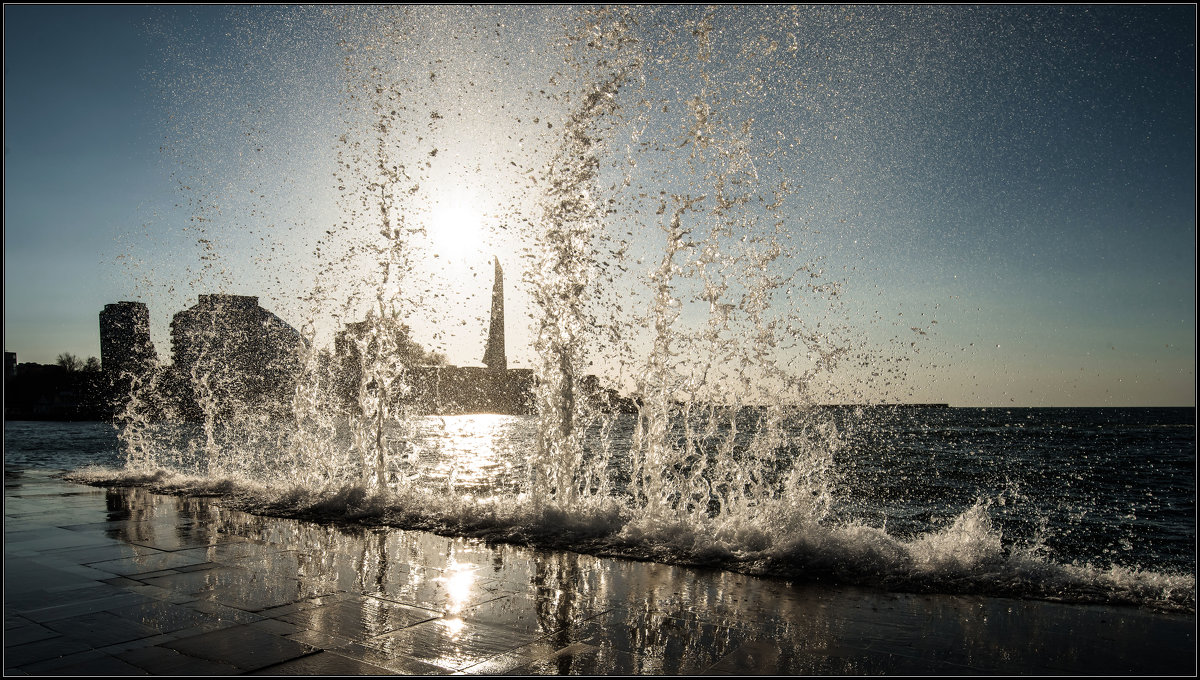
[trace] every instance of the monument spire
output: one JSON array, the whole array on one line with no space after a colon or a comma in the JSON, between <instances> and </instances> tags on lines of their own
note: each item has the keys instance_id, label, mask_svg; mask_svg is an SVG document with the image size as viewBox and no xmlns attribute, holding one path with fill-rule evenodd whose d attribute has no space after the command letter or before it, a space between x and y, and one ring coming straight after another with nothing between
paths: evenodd
<instances>
[{"instance_id":1,"label":"monument spire","mask_svg":"<svg viewBox=\"0 0 1200 680\"><path fill-rule=\"evenodd\" d=\"M483 362L489 369L497 371L507 371L507 363L505 349L504 326L503 274L498 258L494 256L494 281L492 298L490 328L484 355Z\"/></svg>"}]
</instances>

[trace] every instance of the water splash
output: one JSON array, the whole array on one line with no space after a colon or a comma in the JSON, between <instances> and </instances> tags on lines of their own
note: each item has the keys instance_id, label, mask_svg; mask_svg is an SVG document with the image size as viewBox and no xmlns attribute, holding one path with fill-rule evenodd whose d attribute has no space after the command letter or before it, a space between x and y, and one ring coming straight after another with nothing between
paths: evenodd
<instances>
[{"instance_id":1,"label":"water splash","mask_svg":"<svg viewBox=\"0 0 1200 680\"><path fill-rule=\"evenodd\" d=\"M333 121L332 219L301 218L299 225L320 234L300 269L314 278L298 307L306 307L294 381L287 397L257 403L226 359L215 317L195 333L200 353L185 375L160 372L136 379L119 425L128 463L114 478L191 492L227 491L245 508L322 519L369 521L648 559L708 564L757 573L1002 592L1034 570L1079 591L1100 577L1049 562L1031 545L1006 544L990 520L988 501L979 501L931 532L907 538L832 512L839 490L834 464L848 432L866 425L855 417L835 418L817 405L871 392L901 369L878 356L867 359L823 246L829 240L796 203L808 194L780 160L786 144L760 132L738 86L761 94L762 82L727 78L732 61L751 67L779 49L775 42L746 41L731 59L720 10L587 10L564 31L562 68L547 75L536 96L442 86L492 75L481 47L458 60L431 36L450 37L458 9L326 8L317 13L323 32L338 46L336 116L312 103ZM421 412L414 400L420 370L450 343L437 344L445 323L471 314L450 301L453 265L436 249L445 184L496 184L499 177L515 188L500 190L488 238L528 257L521 293L529 304L536 415L497 438L471 443L471 455L503 449L489 485L462 466L453 424ZM497 99L512 99L528 108L509 114L509 146L488 162L470 154L446 120L469 106L494 108ZM198 281L225 281L220 236L211 186L192 198L206 255ZM254 120L250 142L276 135ZM252 21L248 35L277 35L269 26ZM1172 580L1166 600L1174 603L1187 588ZM845 370L860 361L881 380Z\"/></svg>"}]
</instances>

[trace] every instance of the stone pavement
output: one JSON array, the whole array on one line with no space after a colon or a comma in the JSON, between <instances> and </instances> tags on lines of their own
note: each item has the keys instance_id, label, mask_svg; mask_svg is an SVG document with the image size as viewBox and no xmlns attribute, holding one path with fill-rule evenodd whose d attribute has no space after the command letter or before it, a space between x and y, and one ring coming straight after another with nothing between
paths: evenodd
<instances>
[{"instance_id":1,"label":"stone pavement","mask_svg":"<svg viewBox=\"0 0 1200 680\"><path fill-rule=\"evenodd\" d=\"M734 574L507 546L392 529L350 529L253 516L223 508L212 499L163 496L140 489L101 489L64 482L45 471L5 471L4 673L64 675L711 674L1085 674L1192 675L1196 672L1195 617L1137 610L975 597L908 595L856 589L803 586Z\"/></svg>"}]
</instances>

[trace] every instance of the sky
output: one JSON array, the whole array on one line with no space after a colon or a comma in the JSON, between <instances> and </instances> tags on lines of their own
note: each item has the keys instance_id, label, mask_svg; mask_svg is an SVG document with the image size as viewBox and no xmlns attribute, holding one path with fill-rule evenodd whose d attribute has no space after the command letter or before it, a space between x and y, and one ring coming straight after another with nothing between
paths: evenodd
<instances>
[{"instance_id":1,"label":"sky","mask_svg":"<svg viewBox=\"0 0 1200 680\"><path fill-rule=\"evenodd\" d=\"M583 260L592 320L578 338L592 369L628 386L651 374L684 380L693 368L653 361L654 356L697 357L758 385L770 384L768 364L803 374L820 400L942 402L965 406L1162 406L1195 404L1195 6L648 7L596 16L568 6L438 7L4 6L4 345L23 362L51 363L62 352L99 357L98 312L118 299L147 302L160 360L169 360L169 317L211 291L253 295L287 322L320 338L382 304L400 311L418 339L462 365L481 365L494 256L505 269L509 366L533 367L538 360L539 293L556 290L544 249L558 188L582 191L593 214ZM610 108L589 109L588 92L616 77ZM595 172L576 164L582 130ZM811 367L820 356L841 357L837 368Z\"/></svg>"}]
</instances>

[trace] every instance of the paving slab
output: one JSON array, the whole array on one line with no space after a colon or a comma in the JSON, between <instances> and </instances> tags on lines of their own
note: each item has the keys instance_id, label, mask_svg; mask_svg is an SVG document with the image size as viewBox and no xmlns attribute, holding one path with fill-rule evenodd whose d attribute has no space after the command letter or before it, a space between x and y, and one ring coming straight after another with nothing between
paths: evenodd
<instances>
[{"instance_id":1,"label":"paving slab","mask_svg":"<svg viewBox=\"0 0 1200 680\"><path fill-rule=\"evenodd\" d=\"M46 628L56 631L67 637L83 640L93 647L102 647L153 636L161 632L156 628L118 615L110 611L98 611L50 621L44 624Z\"/></svg>"},{"instance_id":2,"label":"paving slab","mask_svg":"<svg viewBox=\"0 0 1200 680\"><path fill-rule=\"evenodd\" d=\"M188 656L229 664L244 671L252 671L302 657L318 651L311 646L246 625L240 625L164 643L160 646L177 651Z\"/></svg>"},{"instance_id":3,"label":"paving slab","mask_svg":"<svg viewBox=\"0 0 1200 680\"><path fill-rule=\"evenodd\" d=\"M155 645L131 650L115 654L116 657L153 675L216 676L244 674L243 670L227 663L218 662L187 655L173 649Z\"/></svg>"},{"instance_id":4,"label":"paving slab","mask_svg":"<svg viewBox=\"0 0 1200 680\"><path fill-rule=\"evenodd\" d=\"M251 674L256 675L315 676L387 675L394 674L391 670L342 655L335 652L324 651L258 670Z\"/></svg>"},{"instance_id":5,"label":"paving slab","mask_svg":"<svg viewBox=\"0 0 1200 680\"><path fill-rule=\"evenodd\" d=\"M25 620L25 622L20 625L10 627L6 625L4 636L5 644L15 646L45 640L51 638L59 637L61 633L36 623ZM12 615L14 619L18 617Z\"/></svg>"},{"instance_id":6,"label":"paving slab","mask_svg":"<svg viewBox=\"0 0 1200 680\"><path fill-rule=\"evenodd\" d=\"M147 671L106 653L95 650L88 650L56 659L29 664L21 669L31 675L51 675L67 677L102 676L143 676L151 674Z\"/></svg>"},{"instance_id":7,"label":"paving slab","mask_svg":"<svg viewBox=\"0 0 1200 680\"><path fill-rule=\"evenodd\" d=\"M414 659L449 672L461 670L527 645L539 639L540 635L535 632L453 618L440 618L397 631L369 638L362 643L389 658Z\"/></svg>"},{"instance_id":8,"label":"paving slab","mask_svg":"<svg viewBox=\"0 0 1200 680\"><path fill-rule=\"evenodd\" d=\"M441 612L413 607L368 596L347 600L335 601L279 616L281 620L291 622L306 630L319 630L325 635L354 641L389 633L430 620L441 618Z\"/></svg>"},{"instance_id":9,"label":"paving slab","mask_svg":"<svg viewBox=\"0 0 1200 680\"><path fill-rule=\"evenodd\" d=\"M47 661L57 660L70 655L91 650L92 646L82 640L65 637L61 635L22 644L9 644L6 638L4 659L5 673L21 670L25 667L43 663Z\"/></svg>"},{"instance_id":10,"label":"paving slab","mask_svg":"<svg viewBox=\"0 0 1200 680\"><path fill-rule=\"evenodd\" d=\"M220 506L220 500L159 495L145 489L95 488L65 482L45 471L28 470L5 480L5 674L100 675L431 675L454 674L509 675L573 674L608 675L941 675L994 674L1195 675L1195 616L1135 609L967 596L912 594L792 583L718 571L596 557L391 529L321 525L294 520L256 517Z\"/></svg>"}]
</instances>

